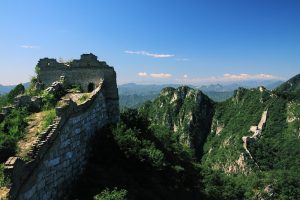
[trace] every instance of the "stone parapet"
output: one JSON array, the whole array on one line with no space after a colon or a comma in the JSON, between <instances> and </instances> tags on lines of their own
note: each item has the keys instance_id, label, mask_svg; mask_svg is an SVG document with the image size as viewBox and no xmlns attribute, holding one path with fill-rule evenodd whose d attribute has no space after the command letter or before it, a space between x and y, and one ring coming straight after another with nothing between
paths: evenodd
<instances>
[{"instance_id":1,"label":"stone parapet","mask_svg":"<svg viewBox=\"0 0 300 200\"><path fill-rule=\"evenodd\" d=\"M9 199L61 199L67 197L69 189L78 176L82 173L87 162L88 155L90 148L89 144L96 131L108 123L116 123L119 119L119 110L118 99L106 99L103 85L102 83L94 90L89 98L83 103L78 105L71 100L66 100L66 104L62 107L56 107L57 116L53 123L44 131L40 134L37 140L32 146L25 160L17 157L10 157L5 164L5 175L12 180L12 185L9 192Z\"/></svg>"}]
</instances>

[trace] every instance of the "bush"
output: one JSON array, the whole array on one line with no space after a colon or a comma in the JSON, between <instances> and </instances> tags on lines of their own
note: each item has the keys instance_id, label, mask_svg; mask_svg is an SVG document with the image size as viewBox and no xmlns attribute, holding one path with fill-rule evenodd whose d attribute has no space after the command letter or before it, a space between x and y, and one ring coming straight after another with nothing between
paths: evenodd
<instances>
[{"instance_id":1,"label":"bush","mask_svg":"<svg viewBox=\"0 0 300 200\"><path fill-rule=\"evenodd\" d=\"M45 90L42 94L43 100L42 98L43 106L43 110L48 110L54 108L57 102L57 100L54 95L49 93L46 91Z\"/></svg>"},{"instance_id":2,"label":"bush","mask_svg":"<svg viewBox=\"0 0 300 200\"><path fill-rule=\"evenodd\" d=\"M94 197L94 200L126 200L127 198L126 199L127 194L127 190L123 189L118 190L118 188L114 188L114 189L110 191L109 189L106 189L99 194Z\"/></svg>"},{"instance_id":3,"label":"bush","mask_svg":"<svg viewBox=\"0 0 300 200\"><path fill-rule=\"evenodd\" d=\"M17 96L24 93L25 92L25 88L22 84L18 84L16 87L9 92L8 97L10 99L12 99Z\"/></svg>"},{"instance_id":4,"label":"bush","mask_svg":"<svg viewBox=\"0 0 300 200\"><path fill-rule=\"evenodd\" d=\"M25 87L21 84L19 84L7 94L6 104L11 103L9 104L13 103L15 97L19 95L24 93L25 91Z\"/></svg>"},{"instance_id":5,"label":"bush","mask_svg":"<svg viewBox=\"0 0 300 200\"><path fill-rule=\"evenodd\" d=\"M5 106L9 103L8 99L8 95L6 94L4 95L0 95L0 110L1 112L1 108Z\"/></svg>"},{"instance_id":6,"label":"bush","mask_svg":"<svg viewBox=\"0 0 300 200\"><path fill-rule=\"evenodd\" d=\"M15 154L15 153L17 149L17 141L23 137L25 133L25 129L27 125L27 116L29 115L26 109L22 108L23 109L14 109L5 119L0 125L0 162L4 162L7 158Z\"/></svg>"}]
</instances>

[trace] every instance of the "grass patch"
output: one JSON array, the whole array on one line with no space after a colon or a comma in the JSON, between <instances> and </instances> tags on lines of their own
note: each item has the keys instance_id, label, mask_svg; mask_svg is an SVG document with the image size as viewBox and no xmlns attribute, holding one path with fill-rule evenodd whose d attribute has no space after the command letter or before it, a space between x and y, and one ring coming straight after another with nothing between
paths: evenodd
<instances>
[{"instance_id":1,"label":"grass patch","mask_svg":"<svg viewBox=\"0 0 300 200\"><path fill-rule=\"evenodd\" d=\"M56 112L55 109L49 109L51 110L47 110L43 112L44 114L44 118L43 118L41 126L42 130L46 129L48 126L52 124L56 116Z\"/></svg>"},{"instance_id":2,"label":"grass patch","mask_svg":"<svg viewBox=\"0 0 300 200\"><path fill-rule=\"evenodd\" d=\"M25 137L18 141L18 149L17 156L24 158L26 158L27 154L31 148L35 141L39 135L41 133L45 130L46 130L49 125L51 125L56 117L56 114L55 109L53 109L49 110L43 111L39 113L35 113L31 115L27 118L28 122L28 126L26 128L26 133Z\"/></svg>"},{"instance_id":3,"label":"grass patch","mask_svg":"<svg viewBox=\"0 0 300 200\"><path fill-rule=\"evenodd\" d=\"M61 100L57 102L56 107L64 107L68 105L66 101L65 100Z\"/></svg>"},{"instance_id":4,"label":"grass patch","mask_svg":"<svg viewBox=\"0 0 300 200\"><path fill-rule=\"evenodd\" d=\"M78 100L78 104L81 104L85 102L90 96L89 94L83 94Z\"/></svg>"}]
</instances>

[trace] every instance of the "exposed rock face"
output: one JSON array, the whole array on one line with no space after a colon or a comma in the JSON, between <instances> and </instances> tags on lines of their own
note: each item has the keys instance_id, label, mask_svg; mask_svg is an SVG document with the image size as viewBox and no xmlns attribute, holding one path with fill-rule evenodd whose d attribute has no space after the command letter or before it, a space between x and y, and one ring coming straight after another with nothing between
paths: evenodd
<instances>
[{"instance_id":1,"label":"exposed rock face","mask_svg":"<svg viewBox=\"0 0 300 200\"><path fill-rule=\"evenodd\" d=\"M222 130L223 130L224 126L224 124L223 124L218 121L216 123L217 127L216 128L216 134L219 135L220 135Z\"/></svg>"},{"instance_id":2,"label":"exposed rock face","mask_svg":"<svg viewBox=\"0 0 300 200\"><path fill-rule=\"evenodd\" d=\"M22 107L27 106L29 105L31 101L31 97L28 95L18 95L14 100L14 105L17 107Z\"/></svg>"},{"instance_id":3,"label":"exposed rock face","mask_svg":"<svg viewBox=\"0 0 300 200\"><path fill-rule=\"evenodd\" d=\"M167 127L175 132L178 136L179 141L195 150L197 156L200 157L202 151L202 147L205 139L210 130L211 122L214 110L214 103L205 95L201 91L192 89L188 87L184 86L176 89L172 88L166 88L161 91L160 95L153 103L144 105L140 110L146 114L153 124L159 124Z\"/></svg>"},{"instance_id":4,"label":"exposed rock face","mask_svg":"<svg viewBox=\"0 0 300 200\"><path fill-rule=\"evenodd\" d=\"M56 96L60 96L57 94L62 93L63 88L63 84L61 82L57 81L56 81L52 83L51 86L46 89L47 92Z\"/></svg>"},{"instance_id":5,"label":"exposed rock face","mask_svg":"<svg viewBox=\"0 0 300 200\"><path fill-rule=\"evenodd\" d=\"M14 106L17 108L23 107L27 107L29 111L33 112L37 112L41 110L42 106L42 97L38 97L38 96L31 97L28 95L18 95L14 100Z\"/></svg>"},{"instance_id":6,"label":"exposed rock face","mask_svg":"<svg viewBox=\"0 0 300 200\"><path fill-rule=\"evenodd\" d=\"M31 105L32 109L37 110L41 110L42 106L43 101L42 103L42 97L36 96L35 96L31 98Z\"/></svg>"},{"instance_id":7,"label":"exposed rock face","mask_svg":"<svg viewBox=\"0 0 300 200\"><path fill-rule=\"evenodd\" d=\"M238 173L243 172L241 173L247 174L249 170L246 163L246 159L243 153L241 153L239 157L233 164L229 165L227 169L223 170L225 171L225 173L229 174Z\"/></svg>"}]
</instances>

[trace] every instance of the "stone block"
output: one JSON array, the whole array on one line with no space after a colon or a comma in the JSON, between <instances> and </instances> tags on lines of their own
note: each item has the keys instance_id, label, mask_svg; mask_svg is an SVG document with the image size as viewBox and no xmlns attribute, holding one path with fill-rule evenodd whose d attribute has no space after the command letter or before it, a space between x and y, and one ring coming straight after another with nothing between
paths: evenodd
<instances>
[{"instance_id":1,"label":"stone block","mask_svg":"<svg viewBox=\"0 0 300 200\"><path fill-rule=\"evenodd\" d=\"M34 185L33 187L24 193L24 198L27 199L32 199L33 198L36 191L36 186Z\"/></svg>"},{"instance_id":2,"label":"stone block","mask_svg":"<svg viewBox=\"0 0 300 200\"><path fill-rule=\"evenodd\" d=\"M60 162L60 158L56 158L51 160L46 161L46 165L50 167L52 167L59 164Z\"/></svg>"},{"instance_id":3,"label":"stone block","mask_svg":"<svg viewBox=\"0 0 300 200\"><path fill-rule=\"evenodd\" d=\"M71 152L67 152L66 155L67 158L70 159L73 157L73 153Z\"/></svg>"},{"instance_id":4,"label":"stone block","mask_svg":"<svg viewBox=\"0 0 300 200\"><path fill-rule=\"evenodd\" d=\"M66 146L70 145L70 139L66 139L68 140L62 141L60 146L61 148L65 148Z\"/></svg>"},{"instance_id":5,"label":"stone block","mask_svg":"<svg viewBox=\"0 0 300 200\"><path fill-rule=\"evenodd\" d=\"M81 129L79 128L75 129L74 132L75 134L79 134L81 131Z\"/></svg>"}]
</instances>

